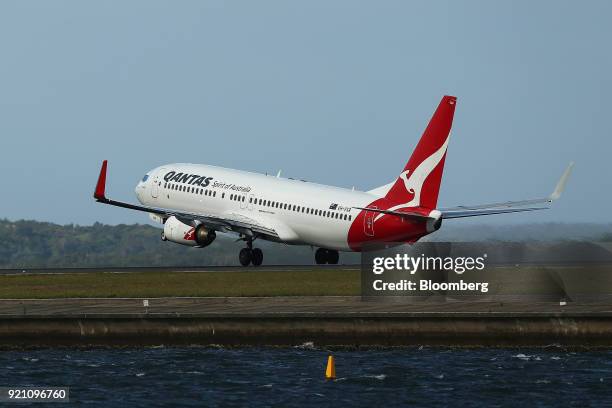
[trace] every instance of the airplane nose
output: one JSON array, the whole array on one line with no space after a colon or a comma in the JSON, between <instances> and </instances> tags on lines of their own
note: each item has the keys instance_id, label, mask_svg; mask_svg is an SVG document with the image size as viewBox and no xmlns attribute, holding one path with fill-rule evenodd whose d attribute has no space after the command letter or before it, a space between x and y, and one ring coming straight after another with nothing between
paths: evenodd
<instances>
[{"instance_id":1,"label":"airplane nose","mask_svg":"<svg viewBox=\"0 0 612 408\"><path fill-rule=\"evenodd\" d=\"M134 192L138 200L138 201L142 203L142 193L144 189L144 183L140 182L139 182L135 188Z\"/></svg>"}]
</instances>

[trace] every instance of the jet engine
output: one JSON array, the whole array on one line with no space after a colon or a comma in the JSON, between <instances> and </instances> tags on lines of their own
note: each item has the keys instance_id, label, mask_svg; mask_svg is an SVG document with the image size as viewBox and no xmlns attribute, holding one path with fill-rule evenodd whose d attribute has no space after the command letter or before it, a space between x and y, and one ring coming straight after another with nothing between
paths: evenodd
<instances>
[{"instance_id":1,"label":"jet engine","mask_svg":"<svg viewBox=\"0 0 612 408\"><path fill-rule=\"evenodd\" d=\"M167 240L179 244L197 247L205 247L211 244L216 239L216 234L214 230L206 228L202 223L194 227L181 221L173 216L167 219L164 225L164 229L162 233L162 240Z\"/></svg>"}]
</instances>

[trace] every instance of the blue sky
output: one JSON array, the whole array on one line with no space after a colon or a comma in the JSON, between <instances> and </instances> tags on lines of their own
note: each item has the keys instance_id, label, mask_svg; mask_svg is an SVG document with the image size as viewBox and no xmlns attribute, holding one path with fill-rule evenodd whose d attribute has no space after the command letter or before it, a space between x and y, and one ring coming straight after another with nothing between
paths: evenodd
<instances>
[{"instance_id":1,"label":"blue sky","mask_svg":"<svg viewBox=\"0 0 612 408\"><path fill-rule=\"evenodd\" d=\"M489 222L576 221L612 222L609 159L612 146L609 107L612 94L612 55L610 51L612 2L604 1L447 1L418 2L398 1L278 1L126 1L25 1L0 3L0 136L2 141L0 217L35 219L64 223L130 223L147 221L144 215L93 203L91 196L101 161L109 159L108 193L115 198L135 201L133 187L147 170L166 162L199 162L260 172L277 172L327 184L368 189L392 181L403 167L442 94L453 94L459 98L439 204L445 206L537 197L548 194L570 159L577 163L565 195L552 211L538 214L500 216Z\"/></svg>"}]
</instances>

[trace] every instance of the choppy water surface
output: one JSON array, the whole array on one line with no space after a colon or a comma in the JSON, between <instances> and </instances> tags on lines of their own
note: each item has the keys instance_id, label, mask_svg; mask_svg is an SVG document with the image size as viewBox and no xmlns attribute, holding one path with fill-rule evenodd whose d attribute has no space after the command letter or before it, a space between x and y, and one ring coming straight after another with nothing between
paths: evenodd
<instances>
[{"instance_id":1,"label":"choppy water surface","mask_svg":"<svg viewBox=\"0 0 612 408\"><path fill-rule=\"evenodd\" d=\"M77 350L65 349L1 352L0 386L69 386L71 402L105 406L152 407L172 403L176 406L338 406L483 406L612 406L612 351L567 352L561 349L482 349L478 350L417 348L350 351L335 351L337 379L329 382L323 378L328 351L309 347L223 349L196 347L180 348L114 349Z\"/></svg>"}]
</instances>

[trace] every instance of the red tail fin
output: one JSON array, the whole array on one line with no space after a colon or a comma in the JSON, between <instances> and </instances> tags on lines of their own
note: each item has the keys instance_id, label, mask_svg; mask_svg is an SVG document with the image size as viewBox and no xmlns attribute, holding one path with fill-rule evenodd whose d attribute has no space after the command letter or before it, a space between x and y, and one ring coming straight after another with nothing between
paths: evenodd
<instances>
[{"instance_id":1,"label":"red tail fin","mask_svg":"<svg viewBox=\"0 0 612 408\"><path fill-rule=\"evenodd\" d=\"M446 154L450 131L454 114L456 102L456 96L444 96L430 121L412 155L401 174L388 192L386 198L394 203L402 204L401 208L412 207L423 207L432 209L436 207Z\"/></svg>"}]
</instances>

